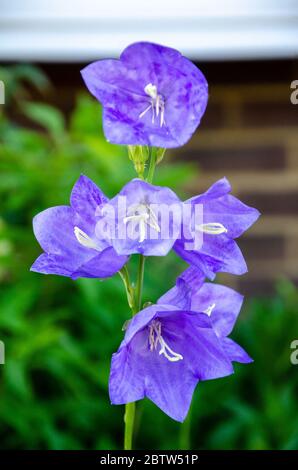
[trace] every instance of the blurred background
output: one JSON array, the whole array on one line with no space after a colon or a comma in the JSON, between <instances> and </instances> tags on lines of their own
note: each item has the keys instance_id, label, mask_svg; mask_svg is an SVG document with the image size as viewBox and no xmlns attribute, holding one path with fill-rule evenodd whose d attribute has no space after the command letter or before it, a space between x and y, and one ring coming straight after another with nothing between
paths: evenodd
<instances>
[{"instance_id":1,"label":"blurred background","mask_svg":"<svg viewBox=\"0 0 298 470\"><path fill-rule=\"evenodd\" d=\"M209 105L198 131L186 146L167 153L157 172L156 183L170 186L182 197L188 197L206 189L216 179L225 176L231 181L236 195L262 212L262 218L239 242L248 262L249 272L240 278L224 275L217 279L246 294L245 306L233 335L256 360L251 366L235 366L236 374L228 378L198 384L189 418L183 425L173 422L149 401L142 401L138 406L135 447L146 449L298 449L298 366L290 363L291 342L298 338L298 132L298 106L291 103L291 82L298 79L298 6L296 0L216 1L109 1L107 5L91 0L77 1L0 0L0 80L5 84L5 104L0 104L0 339L5 343L6 361L0 368L0 449L116 449L122 447L123 407L110 406L107 389L110 358L122 338L121 328L129 313L121 281L117 277L103 282L82 279L77 281L29 272L30 266L41 251L32 233L32 217L44 208L68 202L70 190L80 173L88 174L110 197L134 175L125 148L106 143L101 130L101 110L99 104L87 93L80 76L80 69L90 61L106 57L117 57L123 48L133 41L150 40L177 48L196 62L207 78L210 88ZM145 279L144 301L154 301L173 284L175 277L185 266L173 254L161 261L153 258L148 261Z\"/></svg>"}]
</instances>

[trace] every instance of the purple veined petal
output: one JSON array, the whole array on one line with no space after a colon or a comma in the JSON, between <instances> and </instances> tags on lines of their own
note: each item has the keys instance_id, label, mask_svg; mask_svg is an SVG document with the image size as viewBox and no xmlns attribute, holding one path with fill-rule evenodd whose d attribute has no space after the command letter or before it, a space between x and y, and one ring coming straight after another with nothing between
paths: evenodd
<instances>
[{"instance_id":1,"label":"purple veined petal","mask_svg":"<svg viewBox=\"0 0 298 470\"><path fill-rule=\"evenodd\" d=\"M126 65L127 69L134 70L136 74L136 80L142 84L142 91L148 83L157 84L155 85L162 88L164 93L169 93L173 84L173 80L177 75L176 69L182 57L181 53L174 49L154 43L146 42L138 42L130 45L121 53L120 60ZM168 72L172 69L172 73Z\"/></svg>"},{"instance_id":2,"label":"purple veined petal","mask_svg":"<svg viewBox=\"0 0 298 470\"><path fill-rule=\"evenodd\" d=\"M77 257L68 257L61 255L43 253L38 257L31 267L30 271L46 274L52 274L70 277L75 280L80 277L91 278L105 278L110 277L119 271L127 261L127 257L123 256L118 256L113 249L110 247L104 250L90 259L86 258L86 261L80 265L81 259L77 259Z\"/></svg>"},{"instance_id":3,"label":"purple veined petal","mask_svg":"<svg viewBox=\"0 0 298 470\"><path fill-rule=\"evenodd\" d=\"M227 178L224 177L212 184L208 190L201 194L193 197L184 202L189 203L195 203L204 204L206 201L215 200L228 194L231 190L232 189L230 184Z\"/></svg>"},{"instance_id":4,"label":"purple veined petal","mask_svg":"<svg viewBox=\"0 0 298 470\"><path fill-rule=\"evenodd\" d=\"M225 352L231 361L235 362L244 363L252 363L253 359L244 351L244 349L231 339L229 338L223 338L222 341L222 345Z\"/></svg>"},{"instance_id":5,"label":"purple veined petal","mask_svg":"<svg viewBox=\"0 0 298 470\"><path fill-rule=\"evenodd\" d=\"M84 175L81 175L75 184L73 188L71 193L70 202L71 206L76 213L78 213L84 222L84 226L80 227L85 231L94 231L95 222L97 218L98 220L100 207L108 201L108 199L100 189L96 185L93 181Z\"/></svg>"},{"instance_id":6,"label":"purple veined petal","mask_svg":"<svg viewBox=\"0 0 298 470\"><path fill-rule=\"evenodd\" d=\"M58 255L43 253L37 258L31 267L30 270L34 272L45 274L53 274L70 277L72 274L74 268L75 270L75 263L72 263L69 259L65 259L62 255Z\"/></svg>"},{"instance_id":7,"label":"purple veined petal","mask_svg":"<svg viewBox=\"0 0 298 470\"><path fill-rule=\"evenodd\" d=\"M191 310L199 312L207 312L210 308L210 317L212 325L218 337L223 337L228 336L232 331L242 306L243 300L243 296L232 289L225 286L209 283L204 283L197 293L192 296L191 305Z\"/></svg>"},{"instance_id":8,"label":"purple veined petal","mask_svg":"<svg viewBox=\"0 0 298 470\"><path fill-rule=\"evenodd\" d=\"M86 85L89 90L103 105L109 105L112 98L120 100L124 96L127 100L129 97L138 99L141 95L142 98L146 96L144 92L143 83L138 79L138 75L135 70L128 68L123 61L112 59L106 59L93 62L80 71Z\"/></svg>"},{"instance_id":9,"label":"purple veined petal","mask_svg":"<svg viewBox=\"0 0 298 470\"><path fill-rule=\"evenodd\" d=\"M202 248L198 251L189 250L185 250L184 245L184 241L180 240L176 241L173 248L180 257L190 264L195 266L203 272L205 276L212 280L215 278L215 273L220 272L225 272L238 275L243 274L247 272L247 266L242 254L238 246L234 240L230 239L224 234L220 236L208 235L204 234L204 240Z\"/></svg>"},{"instance_id":10,"label":"purple veined petal","mask_svg":"<svg viewBox=\"0 0 298 470\"><path fill-rule=\"evenodd\" d=\"M144 380L144 372L141 366L142 357L139 356L138 351L141 351L143 347L146 348L145 342L147 341L147 337L144 331L137 334L131 342L131 347L122 347L117 352L112 355L111 367L109 381L109 395L112 404L119 405L137 401L145 397ZM143 344L139 345L139 343L145 343Z\"/></svg>"},{"instance_id":11,"label":"purple veined petal","mask_svg":"<svg viewBox=\"0 0 298 470\"><path fill-rule=\"evenodd\" d=\"M203 284L205 277L201 271L194 267L189 267L177 278L176 285L162 296L158 301L157 304L167 304L172 305L183 310L191 310L191 303L193 295L200 289Z\"/></svg>"},{"instance_id":12,"label":"purple veined petal","mask_svg":"<svg viewBox=\"0 0 298 470\"><path fill-rule=\"evenodd\" d=\"M85 263L80 266L72 273L71 277L74 279L81 277L90 278L107 278L112 276L118 272L124 265L127 262L128 258L127 256L119 256L112 247L108 247L94 257L89 260Z\"/></svg>"}]
</instances>

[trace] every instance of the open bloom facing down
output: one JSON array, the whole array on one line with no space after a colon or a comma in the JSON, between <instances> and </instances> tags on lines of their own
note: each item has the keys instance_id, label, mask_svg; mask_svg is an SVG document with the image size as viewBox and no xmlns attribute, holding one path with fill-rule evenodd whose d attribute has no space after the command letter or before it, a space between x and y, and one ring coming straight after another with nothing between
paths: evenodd
<instances>
[{"instance_id":1,"label":"open bloom facing down","mask_svg":"<svg viewBox=\"0 0 298 470\"><path fill-rule=\"evenodd\" d=\"M33 223L34 234L45 253L39 256L31 268L32 271L47 274L57 274L75 279L79 277L102 278L110 277L121 269L127 260L127 256L118 256L110 244L109 240L99 239L95 232L97 219L96 215L100 207L107 202L107 198L95 184L85 176L81 176L74 186L71 195L70 206L60 206L49 208L35 216Z\"/></svg>"},{"instance_id":2,"label":"open bloom facing down","mask_svg":"<svg viewBox=\"0 0 298 470\"><path fill-rule=\"evenodd\" d=\"M259 211L242 203L240 200L229 194L231 190L230 184L226 178L222 178L215 183L204 193L187 200L185 204L191 204L193 209L189 224L188 232L184 229L182 236L174 245L174 249L178 255L191 265L195 266L201 270L208 278L214 279L216 272L226 272L239 275L247 272L247 267L242 254L237 244L234 239L239 237L245 231L257 220L260 214ZM203 221L197 223L194 210L197 205L202 205L203 209ZM195 248L191 249L189 245L194 244L195 235L202 234L202 246L198 249Z\"/></svg>"},{"instance_id":3,"label":"open bloom facing down","mask_svg":"<svg viewBox=\"0 0 298 470\"><path fill-rule=\"evenodd\" d=\"M103 105L103 125L106 138L112 143L136 145L147 145L167 148L181 146L187 142L199 124L206 107L208 98L208 86L205 78L201 71L191 62L180 54L177 50L148 42L138 42L127 47L122 53L119 60L111 59L94 62L82 70L82 76L89 90Z\"/></svg>"},{"instance_id":4,"label":"open bloom facing down","mask_svg":"<svg viewBox=\"0 0 298 470\"><path fill-rule=\"evenodd\" d=\"M139 312L130 322L123 341L117 353L113 355L109 385L110 397L113 404L122 404L132 402L147 397L172 418L178 421L183 421L187 414L195 387L199 381L223 377L233 373L232 361L247 363L252 361L242 348L230 339L226 337L231 331L241 308L242 296L228 288L204 283L202 275L195 269L189 268L178 278L176 286L159 299L158 303Z\"/></svg>"}]
</instances>

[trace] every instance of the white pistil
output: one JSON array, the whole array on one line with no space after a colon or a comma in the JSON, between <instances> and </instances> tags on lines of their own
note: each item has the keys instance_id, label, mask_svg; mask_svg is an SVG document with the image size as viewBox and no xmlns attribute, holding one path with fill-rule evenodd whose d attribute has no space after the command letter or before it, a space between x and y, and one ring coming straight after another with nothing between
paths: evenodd
<instances>
[{"instance_id":1,"label":"white pistil","mask_svg":"<svg viewBox=\"0 0 298 470\"><path fill-rule=\"evenodd\" d=\"M204 312L206 314L210 317L212 313L212 312L214 309L216 305L215 303L209 306L208 307Z\"/></svg>"},{"instance_id":2,"label":"white pistil","mask_svg":"<svg viewBox=\"0 0 298 470\"><path fill-rule=\"evenodd\" d=\"M150 351L156 350L159 343L160 345L159 355L163 355L171 362L176 362L180 360L183 360L183 356L181 354L177 353L171 349L169 345L166 343L161 334L161 323L157 321L153 321L149 327L149 341Z\"/></svg>"},{"instance_id":3,"label":"white pistil","mask_svg":"<svg viewBox=\"0 0 298 470\"><path fill-rule=\"evenodd\" d=\"M228 230L227 230L223 224L216 222L213 222L209 223L196 225L196 230L198 230L204 233L212 235L218 235L223 233L227 233Z\"/></svg>"},{"instance_id":4,"label":"white pistil","mask_svg":"<svg viewBox=\"0 0 298 470\"><path fill-rule=\"evenodd\" d=\"M75 226L74 229L74 233L78 242L85 247L90 248L97 250L98 250L98 248L95 242L82 230L79 227Z\"/></svg>"},{"instance_id":5,"label":"white pistil","mask_svg":"<svg viewBox=\"0 0 298 470\"><path fill-rule=\"evenodd\" d=\"M157 87L151 83L150 83L145 86L144 90L146 94L150 97L150 104L141 114L140 112L139 118L142 118L148 111L152 110L152 123L154 124L155 120L155 116L157 119L160 115L159 122L161 128L165 123L164 115L165 113L165 103L164 99L157 91Z\"/></svg>"},{"instance_id":6,"label":"white pistil","mask_svg":"<svg viewBox=\"0 0 298 470\"><path fill-rule=\"evenodd\" d=\"M160 232L160 228L158 224L158 221L155 214L152 209L148 205L144 204L139 204L130 208L129 213L130 215L126 216L123 220L124 224L131 222L139 226L139 242L144 242L146 235L146 224L148 225L158 232Z\"/></svg>"}]
</instances>

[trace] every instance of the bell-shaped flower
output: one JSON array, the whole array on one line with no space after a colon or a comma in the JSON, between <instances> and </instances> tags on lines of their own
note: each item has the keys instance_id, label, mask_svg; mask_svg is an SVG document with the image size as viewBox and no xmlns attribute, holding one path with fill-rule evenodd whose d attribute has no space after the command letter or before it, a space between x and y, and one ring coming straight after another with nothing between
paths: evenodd
<instances>
[{"instance_id":1,"label":"bell-shaped flower","mask_svg":"<svg viewBox=\"0 0 298 470\"><path fill-rule=\"evenodd\" d=\"M216 272L225 272L239 275L247 272L247 266L242 254L235 240L259 218L259 211L246 205L230 194L231 188L230 184L225 177L213 184L205 193L189 199L185 203L190 210L188 219L184 220L183 231L173 247L177 254L191 265L196 266L210 279L214 279Z\"/></svg>"},{"instance_id":2,"label":"bell-shaped flower","mask_svg":"<svg viewBox=\"0 0 298 470\"><path fill-rule=\"evenodd\" d=\"M201 71L178 51L164 46L147 42L138 42L127 47L122 53L119 60L112 59L102 60L92 63L83 69L81 73L89 91L103 104L103 127L105 135L108 141L118 144L139 145L146 145L166 148L182 146L188 141L198 126L206 108L208 97L208 86L205 78Z\"/></svg>"},{"instance_id":3,"label":"bell-shaped flower","mask_svg":"<svg viewBox=\"0 0 298 470\"><path fill-rule=\"evenodd\" d=\"M112 404L126 404L147 397L172 418L183 422L189 409L194 390L198 382L227 376L233 373L232 361L251 362L250 358L243 349L230 339L225 336L231 332L241 307L243 297L227 287L204 284L202 275L194 268L189 268L178 278L176 286L159 299L157 304L147 307L132 318L128 325L125 336L117 353L113 355L112 360L109 387L110 397Z\"/></svg>"},{"instance_id":4,"label":"bell-shaped flower","mask_svg":"<svg viewBox=\"0 0 298 470\"><path fill-rule=\"evenodd\" d=\"M81 176L73 187L70 200L70 206L60 206L48 208L34 217L33 224L34 233L44 253L39 256L32 266L30 270L45 274L57 274L75 279L79 277L98 278L105 278L111 276L120 270L127 260L127 256L119 256L112 247L109 240L98 236L96 232L96 227L101 207L107 202L107 198L93 182L85 176Z\"/></svg>"}]
</instances>

